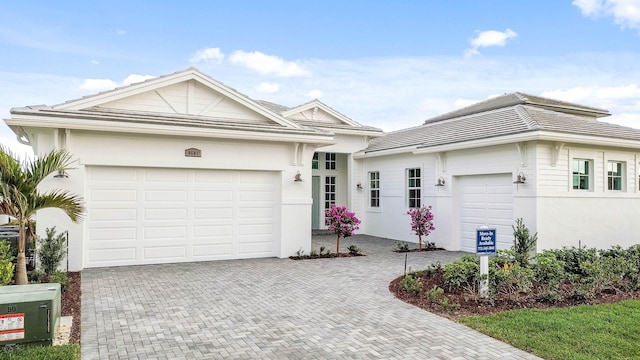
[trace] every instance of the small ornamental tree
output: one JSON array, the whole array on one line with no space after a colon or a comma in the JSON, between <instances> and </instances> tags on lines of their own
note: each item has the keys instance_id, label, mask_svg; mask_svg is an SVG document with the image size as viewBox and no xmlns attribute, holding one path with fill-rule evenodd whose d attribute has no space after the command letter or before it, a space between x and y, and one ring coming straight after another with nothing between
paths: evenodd
<instances>
[{"instance_id":1,"label":"small ornamental tree","mask_svg":"<svg viewBox=\"0 0 640 360\"><path fill-rule=\"evenodd\" d=\"M331 208L325 211L325 223L328 227L328 230L337 235L336 254L339 254L339 243L341 237L345 238L353 235L354 231L359 229L360 220L356 217L354 212L349 212L345 206L336 206L332 204Z\"/></svg>"},{"instance_id":2,"label":"small ornamental tree","mask_svg":"<svg viewBox=\"0 0 640 360\"><path fill-rule=\"evenodd\" d=\"M411 226L412 230L415 234L419 236L419 249L422 250L422 236L428 236L431 231L435 230L433 223L433 219L434 217L431 211L432 207L430 206L426 207L422 207L409 209L407 213L411 216Z\"/></svg>"}]
</instances>

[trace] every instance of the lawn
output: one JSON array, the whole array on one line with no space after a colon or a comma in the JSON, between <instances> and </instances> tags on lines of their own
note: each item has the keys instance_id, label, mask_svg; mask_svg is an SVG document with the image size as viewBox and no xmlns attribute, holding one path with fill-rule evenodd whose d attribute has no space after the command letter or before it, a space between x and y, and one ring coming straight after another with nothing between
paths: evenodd
<instances>
[{"instance_id":1,"label":"lawn","mask_svg":"<svg viewBox=\"0 0 640 360\"><path fill-rule=\"evenodd\" d=\"M42 346L36 346L24 347L10 351L0 351L0 360L31 360L35 359L42 360L77 360L81 359L80 344L69 344L71 345L51 346L44 347Z\"/></svg>"},{"instance_id":2,"label":"lawn","mask_svg":"<svg viewBox=\"0 0 640 360\"><path fill-rule=\"evenodd\" d=\"M461 317L458 321L468 326L521 349L547 359L640 359L640 300L627 300L615 304L585 305L567 308L545 309L528 309L508 311L486 316Z\"/></svg>"}]
</instances>

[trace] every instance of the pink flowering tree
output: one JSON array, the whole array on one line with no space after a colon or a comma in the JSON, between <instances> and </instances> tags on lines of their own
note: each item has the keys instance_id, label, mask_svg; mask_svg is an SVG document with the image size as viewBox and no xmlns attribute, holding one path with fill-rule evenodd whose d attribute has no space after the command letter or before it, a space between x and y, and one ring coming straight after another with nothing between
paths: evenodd
<instances>
[{"instance_id":1,"label":"pink flowering tree","mask_svg":"<svg viewBox=\"0 0 640 360\"><path fill-rule=\"evenodd\" d=\"M426 207L422 207L409 209L407 213L411 216L411 224L412 230L415 234L419 236L419 249L422 250L422 236L428 236L431 231L435 230L433 223L433 219L434 217L431 211L432 207L430 206Z\"/></svg>"},{"instance_id":2,"label":"pink flowering tree","mask_svg":"<svg viewBox=\"0 0 640 360\"><path fill-rule=\"evenodd\" d=\"M339 254L339 245L341 237L345 238L353 235L354 231L359 229L360 220L356 217L354 212L349 212L345 206L336 206L333 204L329 210L325 210L325 223L328 227L328 230L337 235L337 239L336 254Z\"/></svg>"}]
</instances>

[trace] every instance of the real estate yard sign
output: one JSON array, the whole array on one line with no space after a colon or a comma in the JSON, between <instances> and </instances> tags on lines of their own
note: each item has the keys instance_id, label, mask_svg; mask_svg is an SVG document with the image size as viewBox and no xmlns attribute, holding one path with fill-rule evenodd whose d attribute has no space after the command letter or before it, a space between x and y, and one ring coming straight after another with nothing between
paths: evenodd
<instances>
[{"instance_id":1,"label":"real estate yard sign","mask_svg":"<svg viewBox=\"0 0 640 360\"><path fill-rule=\"evenodd\" d=\"M496 253L496 229L490 229L484 226L476 230L476 251L477 255L480 255L480 295L483 297L487 297L488 293L488 255Z\"/></svg>"}]
</instances>

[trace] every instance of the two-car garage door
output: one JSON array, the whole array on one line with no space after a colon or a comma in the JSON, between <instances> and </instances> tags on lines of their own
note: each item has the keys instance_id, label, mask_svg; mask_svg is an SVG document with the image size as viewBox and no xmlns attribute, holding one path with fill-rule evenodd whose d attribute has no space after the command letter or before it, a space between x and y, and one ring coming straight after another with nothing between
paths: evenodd
<instances>
[{"instance_id":1,"label":"two-car garage door","mask_svg":"<svg viewBox=\"0 0 640 360\"><path fill-rule=\"evenodd\" d=\"M276 256L279 236L279 174L274 172L117 167L87 166L87 195L88 221L86 229L84 267L90 267L228 259Z\"/></svg>"}]
</instances>

